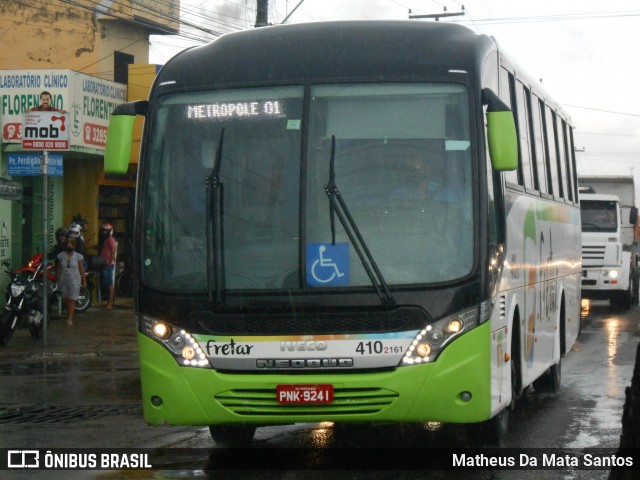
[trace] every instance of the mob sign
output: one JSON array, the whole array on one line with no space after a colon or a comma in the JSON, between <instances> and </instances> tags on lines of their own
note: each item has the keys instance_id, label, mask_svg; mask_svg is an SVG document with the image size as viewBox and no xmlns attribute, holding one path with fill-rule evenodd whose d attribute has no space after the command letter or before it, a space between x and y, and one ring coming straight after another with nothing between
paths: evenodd
<instances>
[{"instance_id":1,"label":"mob sign","mask_svg":"<svg viewBox=\"0 0 640 480\"><path fill-rule=\"evenodd\" d=\"M34 111L24 113L22 133L22 148L25 150L69 150L69 133L67 117L66 113L47 111Z\"/></svg>"}]
</instances>

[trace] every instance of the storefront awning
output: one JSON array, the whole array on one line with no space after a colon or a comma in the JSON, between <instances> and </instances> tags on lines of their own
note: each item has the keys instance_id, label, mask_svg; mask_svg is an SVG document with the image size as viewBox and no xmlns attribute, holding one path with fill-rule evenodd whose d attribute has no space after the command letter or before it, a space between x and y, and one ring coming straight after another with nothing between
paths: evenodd
<instances>
[{"instance_id":1,"label":"storefront awning","mask_svg":"<svg viewBox=\"0 0 640 480\"><path fill-rule=\"evenodd\" d=\"M23 190L22 185L13 181L4 178L0 178L0 199L9 200L22 200L22 196Z\"/></svg>"}]
</instances>

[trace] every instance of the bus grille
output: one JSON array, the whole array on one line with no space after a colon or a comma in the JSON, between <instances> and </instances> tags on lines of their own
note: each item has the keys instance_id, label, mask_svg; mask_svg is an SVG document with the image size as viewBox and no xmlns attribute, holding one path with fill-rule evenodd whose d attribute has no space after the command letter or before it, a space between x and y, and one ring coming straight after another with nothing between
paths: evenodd
<instances>
[{"instance_id":1,"label":"bus grille","mask_svg":"<svg viewBox=\"0 0 640 480\"><path fill-rule=\"evenodd\" d=\"M303 405L287 404L279 404L276 399L276 389L241 389L231 390L215 395L215 399L223 406L237 415L248 416L270 416L274 417L288 415L320 416L333 415L376 414L391 404L398 398L399 394L389 390L377 388L335 388L334 393L334 401L329 404L307 404Z\"/></svg>"}]
</instances>

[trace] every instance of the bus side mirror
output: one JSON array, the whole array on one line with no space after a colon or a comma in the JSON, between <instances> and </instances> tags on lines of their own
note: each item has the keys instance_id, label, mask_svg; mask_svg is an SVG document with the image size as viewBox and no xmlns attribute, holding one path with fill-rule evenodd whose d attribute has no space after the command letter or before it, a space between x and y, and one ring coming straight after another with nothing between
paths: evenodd
<instances>
[{"instance_id":1,"label":"bus side mirror","mask_svg":"<svg viewBox=\"0 0 640 480\"><path fill-rule=\"evenodd\" d=\"M629 222L631 225L635 225L637 221L638 217L638 208L634 206L630 208L629 221Z\"/></svg>"},{"instance_id":2,"label":"bus side mirror","mask_svg":"<svg viewBox=\"0 0 640 480\"><path fill-rule=\"evenodd\" d=\"M518 139L513 114L509 108L492 90L485 88L482 92L482 103L487 105L487 133L489 152L493 169L497 171L510 171L518 169Z\"/></svg>"},{"instance_id":3,"label":"bus side mirror","mask_svg":"<svg viewBox=\"0 0 640 480\"><path fill-rule=\"evenodd\" d=\"M109 124L105 149L104 166L105 173L120 174L127 174L133 141L133 130L135 119L137 115L146 115L148 108L148 101L137 101L119 105L113 112Z\"/></svg>"}]
</instances>

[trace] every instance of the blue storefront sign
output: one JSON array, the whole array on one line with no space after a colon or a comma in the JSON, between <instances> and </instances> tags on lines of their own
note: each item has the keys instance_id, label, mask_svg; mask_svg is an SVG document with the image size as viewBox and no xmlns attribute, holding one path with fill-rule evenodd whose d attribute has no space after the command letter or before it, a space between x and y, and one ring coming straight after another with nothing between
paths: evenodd
<instances>
[{"instance_id":1,"label":"blue storefront sign","mask_svg":"<svg viewBox=\"0 0 640 480\"><path fill-rule=\"evenodd\" d=\"M11 176L38 176L42 174L42 154L32 153L34 154L8 154L8 174ZM59 154L48 154L48 172L49 176L63 176L63 156Z\"/></svg>"}]
</instances>

